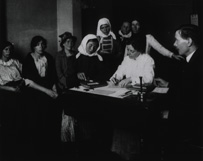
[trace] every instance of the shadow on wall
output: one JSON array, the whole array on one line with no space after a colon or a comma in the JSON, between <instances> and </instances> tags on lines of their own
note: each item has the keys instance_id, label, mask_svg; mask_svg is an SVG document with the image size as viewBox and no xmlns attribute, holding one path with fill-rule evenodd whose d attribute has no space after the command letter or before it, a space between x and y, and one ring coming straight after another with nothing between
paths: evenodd
<instances>
[{"instance_id":1,"label":"shadow on wall","mask_svg":"<svg viewBox=\"0 0 203 161\"><path fill-rule=\"evenodd\" d=\"M30 30L26 31L22 31L15 35L20 38L21 38L20 41L15 40L11 42L13 42L14 43L16 56L22 61L24 61L23 60L29 52L31 52L30 44L33 37L37 35L40 35L44 37L47 41L47 47L46 51L52 55L52 56L56 56L55 55L57 51L57 48L54 42L55 41L56 41L56 36L54 36L55 33L49 31L35 30L32 31ZM50 36L47 36L48 35ZM12 38L11 39L12 41ZM54 43L54 46L53 44Z\"/></svg>"},{"instance_id":2,"label":"shadow on wall","mask_svg":"<svg viewBox=\"0 0 203 161\"><path fill-rule=\"evenodd\" d=\"M50 54L54 56L57 51L57 17L56 0L34 0L36 1L30 0L21 0L19 1L7 0L5 1L6 11L6 15L7 35L7 39L15 44L15 46L17 54L19 54L22 59L26 56L29 51L30 53L30 44L32 37L37 36L35 35L40 35L47 39L47 47L46 51L50 53Z\"/></svg>"}]
</instances>

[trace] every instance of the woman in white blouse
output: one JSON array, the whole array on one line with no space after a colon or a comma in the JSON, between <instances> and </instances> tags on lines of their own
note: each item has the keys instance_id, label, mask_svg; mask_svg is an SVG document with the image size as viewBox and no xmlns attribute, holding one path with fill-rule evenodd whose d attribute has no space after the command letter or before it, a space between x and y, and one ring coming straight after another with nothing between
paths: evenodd
<instances>
[{"instance_id":1,"label":"woman in white blouse","mask_svg":"<svg viewBox=\"0 0 203 161\"><path fill-rule=\"evenodd\" d=\"M127 55L119 66L117 70L110 79L110 82L117 85L121 87L125 87L129 85L133 85L140 84L140 77L142 77L142 83L145 84L151 84L153 81L155 73L154 72L155 64L153 59L150 55L145 53L146 41L146 37L145 35L141 35L135 39L132 40L128 46L127 44Z\"/></svg>"}]
</instances>

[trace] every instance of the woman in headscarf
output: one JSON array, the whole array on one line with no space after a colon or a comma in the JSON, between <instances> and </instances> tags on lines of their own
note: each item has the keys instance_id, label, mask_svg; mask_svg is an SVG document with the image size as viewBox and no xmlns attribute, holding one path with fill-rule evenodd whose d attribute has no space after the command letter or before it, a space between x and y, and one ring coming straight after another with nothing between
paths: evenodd
<instances>
[{"instance_id":1,"label":"woman in headscarf","mask_svg":"<svg viewBox=\"0 0 203 161\"><path fill-rule=\"evenodd\" d=\"M99 81L103 80L102 74L103 70L102 63L103 63L103 59L102 56L97 53L99 49L99 42L96 36L96 35L91 34L87 34L83 39L79 47L78 48L78 53L76 56L76 61L77 75L79 80L82 81L87 81L92 80Z\"/></svg>"},{"instance_id":2,"label":"woman in headscarf","mask_svg":"<svg viewBox=\"0 0 203 161\"><path fill-rule=\"evenodd\" d=\"M100 50L97 52L103 57L106 70L105 75L105 77L109 78L115 71L118 65L118 50L119 50L118 46L118 42L115 35L112 31L111 28L111 24L109 20L110 19L105 18L101 18L98 22L97 28L97 32L96 34L99 40L100 46Z\"/></svg>"}]
</instances>

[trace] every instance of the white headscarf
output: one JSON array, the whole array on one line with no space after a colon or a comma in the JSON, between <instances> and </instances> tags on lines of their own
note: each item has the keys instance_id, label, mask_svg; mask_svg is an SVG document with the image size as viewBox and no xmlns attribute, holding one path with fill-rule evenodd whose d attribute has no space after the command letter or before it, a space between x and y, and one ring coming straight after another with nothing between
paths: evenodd
<instances>
[{"instance_id":1,"label":"white headscarf","mask_svg":"<svg viewBox=\"0 0 203 161\"><path fill-rule=\"evenodd\" d=\"M102 18L98 21L97 30L97 34L96 35L101 37L102 40L104 37L108 37L110 34L113 38L114 39L116 40L116 36L115 35L111 30L111 26L110 21L106 18ZM100 29L101 25L105 25L106 24L110 26L110 31L108 35L105 35Z\"/></svg>"},{"instance_id":2,"label":"white headscarf","mask_svg":"<svg viewBox=\"0 0 203 161\"><path fill-rule=\"evenodd\" d=\"M88 41L92 39L97 39L96 35L92 34L89 34L85 36L82 41L79 47L78 48L79 53L76 55L76 59L77 58L82 54L86 56L92 57L93 56L97 56L100 61L104 61L103 60L102 56L97 53L97 51L98 51L100 47L98 47L96 51L94 53L90 54L89 55L86 51L86 46Z\"/></svg>"}]
</instances>

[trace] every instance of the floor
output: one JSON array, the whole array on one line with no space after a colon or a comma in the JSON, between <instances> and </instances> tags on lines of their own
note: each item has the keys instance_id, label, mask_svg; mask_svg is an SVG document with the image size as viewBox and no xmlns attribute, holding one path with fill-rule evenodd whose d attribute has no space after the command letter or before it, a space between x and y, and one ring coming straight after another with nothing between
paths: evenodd
<instances>
[{"instance_id":1,"label":"floor","mask_svg":"<svg viewBox=\"0 0 203 161\"><path fill-rule=\"evenodd\" d=\"M69 142L65 143L59 142L54 144L51 140L48 145L41 142L39 144L33 143L32 144L25 142L24 143L20 141L16 142L16 137L15 139L11 133L11 135L2 133L2 129L0 126L0 161L127 161L115 153L111 152L108 148L103 148L99 144L88 141L73 143ZM203 149L198 148L181 144L182 145L177 146L178 150L180 151L179 156L175 155L166 155L164 152L165 148L159 155L155 155L152 153L141 153L133 157L130 161L203 161ZM153 147L149 148L153 150ZM149 151L152 152L152 150Z\"/></svg>"},{"instance_id":2,"label":"floor","mask_svg":"<svg viewBox=\"0 0 203 161\"><path fill-rule=\"evenodd\" d=\"M72 143L62 143L59 145L54 145L52 149L52 150L47 151L49 150L44 149L43 151L34 150L34 148L27 145L22 146L12 144L7 147L1 145L1 149L0 158L1 161L126 161L125 159L121 158L121 156L111 152L96 148L88 143L82 143L77 145ZM200 161L203 159L203 155L201 153L202 157L202 158L198 159L198 157L194 155L192 156L185 154L178 156L172 156L164 157L158 156L155 160L155 157L149 157L150 155L141 156L141 155L136 156L131 160L129 161ZM183 150L186 147L182 147Z\"/></svg>"},{"instance_id":3,"label":"floor","mask_svg":"<svg viewBox=\"0 0 203 161\"><path fill-rule=\"evenodd\" d=\"M69 143L65 144L61 142L61 145L55 145L55 146L54 150L48 151L44 150L43 152L36 151L35 152L33 148L23 147L17 147L11 144L12 148L8 148L5 151L5 147L0 147L4 149L3 151L1 148L0 160L3 161L84 161L82 160L87 161L85 160L92 161L125 161L121 157L109 151L103 151L99 149L90 148L90 145L81 145L78 149L75 144Z\"/></svg>"}]
</instances>

